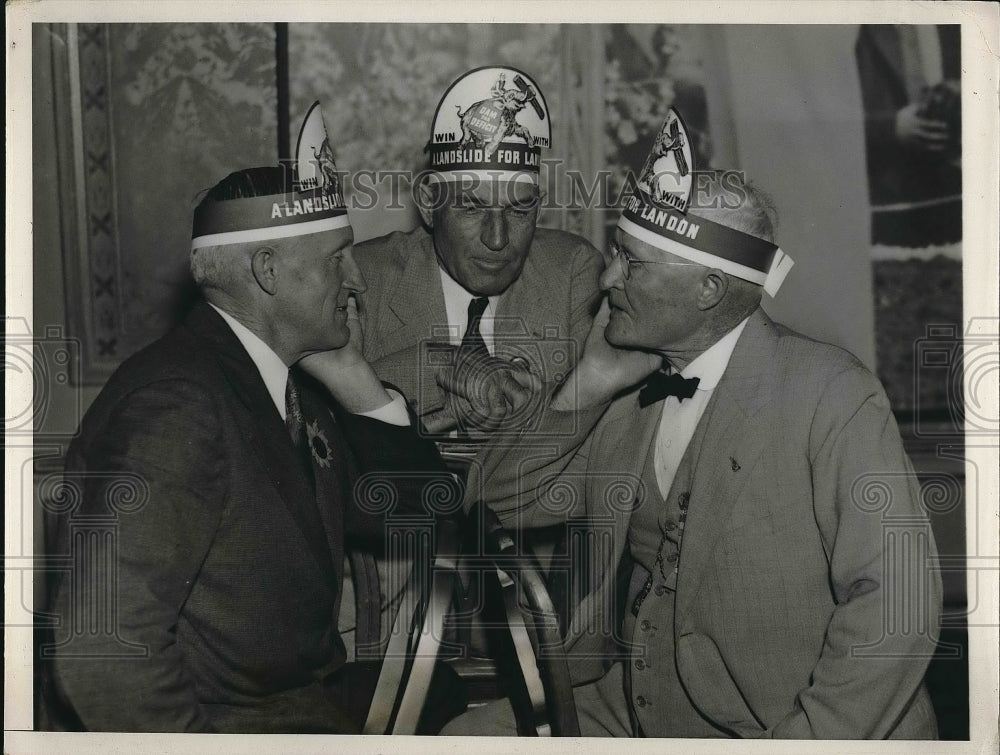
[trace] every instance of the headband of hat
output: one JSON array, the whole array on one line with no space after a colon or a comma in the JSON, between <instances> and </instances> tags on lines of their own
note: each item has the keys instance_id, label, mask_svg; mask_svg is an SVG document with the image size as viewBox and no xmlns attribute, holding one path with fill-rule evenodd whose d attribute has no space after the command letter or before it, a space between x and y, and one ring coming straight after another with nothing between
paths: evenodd
<instances>
[{"instance_id":1,"label":"headband of hat","mask_svg":"<svg viewBox=\"0 0 1000 755\"><path fill-rule=\"evenodd\" d=\"M524 72L508 67L484 67L467 72L452 83L437 105L427 148L431 181L468 180L488 180L538 182L541 148L550 146L551 128L548 108L539 86Z\"/></svg>"},{"instance_id":2,"label":"headband of hat","mask_svg":"<svg viewBox=\"0 0 1000 755\"><path fill-rule=\"evenodd\" d=\"M698 264L720 269L735 276L759 285L773 298L794 263L777 245L753 235L687 213L693 186L694 161L687 132L678 112L671 108L637 181L638 190L628 197L618 223L620 229L642 242Z\"/></svg>"},{"instance_id":3,"label":"headband of hat","mask_svg":"<svg viewBox=\"0 0 1000 755\"><path fill-rule=\"evenodd\" d=\"M319 101L309 108L300 130L296 152L295 175L292 190L265 196L203 202L194 212L192 249L219 245L276 240L348 227L350 223L331 146L327 134Z\"/></svg>"}]
</instances>

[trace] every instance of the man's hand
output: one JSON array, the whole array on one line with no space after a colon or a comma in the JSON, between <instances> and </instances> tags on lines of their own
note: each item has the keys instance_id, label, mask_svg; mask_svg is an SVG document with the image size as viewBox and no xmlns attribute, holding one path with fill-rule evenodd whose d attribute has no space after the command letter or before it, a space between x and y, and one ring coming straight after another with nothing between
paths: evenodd
<instances>
[{"instance_id":1,"label":"man's hand","mask_svg":"<svg viewBox=\"0 0 1000 755\"><path fill-rule=\"evenodd\" d=\"M459 427L484 434L501 429L512 429L531 416L533 407L541 400L542 380L525 367L497 357L464 353L459 348L456 352L456 363L453 369L441 369L437 375L437 382L446 393L446 406L428 422L428 429L440 432Z\"/></svg>"},{"instance_id":2,"label":"man's hand","mask_svg":"<svg viewBox=\"0 0 1000 755\"><path fill-rule=\"evenodd\" d=\"M611 401L616 394L635 385L660 367L662 363L662 356L651 352L615 347L605 339L605 330L610 318L610 308L606 296L593 322L585 343L582 357L566 381L553 398L551 408L563 411L571 411L588 408Z\"/></svg>"},{"instance_id":3,"label":"man's hand","mask_svg":"<svg viewBox=\"0 0 1000 755\"><path fill-rule=\"evenodd\" d=\"M322 379L320 374L313 370L320 371L325 367L329 370L336 368L341 370L350 369L359 363L366 362L363 356L363 346L364 338L355 295L351 294L348 300L347 309L347 326L350 333L350 338L347 344L339 348L311 355L300 360L299 365L305 370L316 377Z\"/></svg>"},{"instance_id":4,"label":"man's hand","mask_svg":"<svg viewBox=\"0 0 1000 755\"><path fill-rule=\"evenodd\" d=\"M363 335L355 299L352 294L347 305L347 324L351 335L347 344L340 348L313 354L301 359L298 364L306 372L321 382L347 411L357 414L377 409L389 403L393 399L385 389L370 364L364 359L362 351Z\"/></svg>"},{"instance_id":5,"label":"man's hand","mask_svg":"<svg viewBox=\"0 0 1000 755\"><path fill-rule=\"evenodd\" d=\"M947 124L943 121L926 118L919 115L920 103L914 102L898 111L895 120L895 132L898 140L903 144L910 147L932 152L944 151L948 145L949 137Z\"/></svg>"}]
</instances>

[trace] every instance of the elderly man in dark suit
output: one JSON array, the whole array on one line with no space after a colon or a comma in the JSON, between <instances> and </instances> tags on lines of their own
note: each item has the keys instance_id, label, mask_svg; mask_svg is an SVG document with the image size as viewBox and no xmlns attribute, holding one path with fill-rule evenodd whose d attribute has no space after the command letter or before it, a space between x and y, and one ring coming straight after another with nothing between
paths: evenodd
<instances>
[{"instance_id":1,"label":"elderly man in dark suit","mask_svg":"<svg viewBox=\"0 0 1000 755\"><path fill-rule=\"evenodd\" d=\"M376 682L374 674L354 674L336 627L341 604L345 539L379 541L384 523L360 497L359 478L384 471L397 486L398 506L412 514L420 510L421 485L443 468L433 444L416 436L403 396L385 388L361 354L351 297L366 287L351 254L353 235L339 189L325 183L325 167L307 159L325 137L320 110L314 106L304 123L295 185L283 168L252 168L232 173L209 191L196 210L190 268L203 296L177 329L122 364L90 409L67 457L66 482L80 493L79 508L57 522L56 554L72 553L77 564L56 587L53 605L67 631L49 651L63 725L102 731L359 732ZM81 526L108 520L115 525L100 541L81 541ZM116 495L125 486L132 490L131 508L117 507Z\"/></svg>"},{"instance_id":2,"label":"elderly man in dark suit","mask_svg":"<svg viewBox=\"0 0 1000 755\"><path fill-rule=\"evenodd\" d=\"M612 247L615 258L601 279L608 296L575 370L549 399L535 428L505 447L489 447L481 460L485 500L512 529L545 526L585 514L598 529L591 564L593 589L578 608L565 644L578 679L604 672L599 681L576 687L575 697L584 736L798 738L935 738L937 724L922 680L934 646L942 595L933 538L885 393L875 377L851 355L833 346L813 341L771 320L760 307L762 291L774 296L791 264L773 242L773 210L763 194L730 173L699 180L695 204L658 205L642 188L626 203ZM476 710L449 724L447 734L515 733L509 705Z\"/></svg>"}]
</instances>

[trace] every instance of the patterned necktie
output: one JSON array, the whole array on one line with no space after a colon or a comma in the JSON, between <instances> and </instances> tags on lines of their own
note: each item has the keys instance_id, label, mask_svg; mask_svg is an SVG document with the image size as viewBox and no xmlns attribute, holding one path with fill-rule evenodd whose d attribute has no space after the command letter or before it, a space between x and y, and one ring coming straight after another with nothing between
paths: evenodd
<instances>
[{"instance_id":1,"label":"patterned necktie","mask_svg":"<svg viewBox=\"0 0 1000 755\"><path fill-rule=\"evenodd\" d=\"M293 443L296 447L300 446L300 441L304 441L304 420L301 409L298 391L290 372L286 381L286 392L285 399L286 409L285 424Z\"/></svg>"},{"instance_id":2,"label":"patterned necktie","mask_svg":"<svg viewBox=\"0 0 1000 755\"><path fill-rule=\"evenodd\" d=\"M310 483L314 484L314 473L307 435L297 387L293 379L292 373L289 372L286 384L286 394L285 398L286 408L285 424L293 444L297 450Z\"/></svg>"},{"instance_id":3,"label":"patterned necktie","mask_svg":"<svg viewBox=\"0 0 1000 755\"><path fill-rule=\"evenodd\" d=\"M659 401L669 396L676 396L680 402L694 395L700 380L699 378L685 378L675 372L668 374L658 371L649 377L639 394L639 403L642 408Z\"/></svg>"},{"instance_id":4,"label":"patterned necktie","mask_svg":"<svg viewBox=\"0 0 1000 755\"><path fill-rule=\"evenodd\" d=\"M468 324L461 345L462 351L472 357L489 356L488 349L480 329L482 317L489 303L489 299L485 297L476 297L471 300L468 307Z\"/></svg>"}]
</instances>

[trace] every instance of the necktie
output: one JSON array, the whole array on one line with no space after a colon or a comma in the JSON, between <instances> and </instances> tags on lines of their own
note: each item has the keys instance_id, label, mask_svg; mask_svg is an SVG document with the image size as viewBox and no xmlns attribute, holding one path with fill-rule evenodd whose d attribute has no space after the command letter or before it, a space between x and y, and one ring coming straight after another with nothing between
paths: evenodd
<instances>
[{"instance_id":1,"label":"necktie","mask_svg":"<svg viewBox=\"0 0 1000 755\"><path fill-rule=\"evenodd\" d=\"M299 400L298 391L290 372L287 377L285 398L286 408L285 424L293 443L296 447L300 446L300 441L304 441L304 421Z\"/></svg>"},{"instance_id":2,"label":"necktie","mask_svg":"<svg viewBox=\"0 0 1000 755\"><path fill-rule=\"evenodd\" d=\"M677 372L667 374L659 370L651 376L641 390L639 396L640 407L644 407L670 396L675 396L681 401L686 398L692 398L701 379L697 378L684 378Z\"/></svg>"},{"instance_id":3,"label":"necktie","mask_svg":"<svg viewBox=\"0 0 1000 755\"><path fill-rule=\"evenodd\" d=\"M471 300L468 307L468 323L460 348L471 357L490 356L487 346L480 330L481 320L489 303L488 297L476 297Z\"/></svg>"},{"instance_id":4,"label":"necktie","mask_svg":"<svg viewBox=\"0 0 1000 755\"><path fill-rule=\"evenodd\" d=\"M298 391L290 371L286 383L286 412L285 423L292 442L297 450L310 483L314 482L311 453L309 447Z\"/></svg>"},{"instance_id":5,"label":"necktie","mask_svg":"<svg viewBox=\"0 0 1000 755\"><path fill-rule=\"evenodd\" d=\"M474 297L468 305L468 320L467 327L460 346L458 356L459 363L468 375L478 371L476 365L484 363L490 355L480 329L482 317L489 303L488 297ZM460 419L457 434L458 439L463 442L469 442L469 426Z\"/></svg>"}]
</instances>

